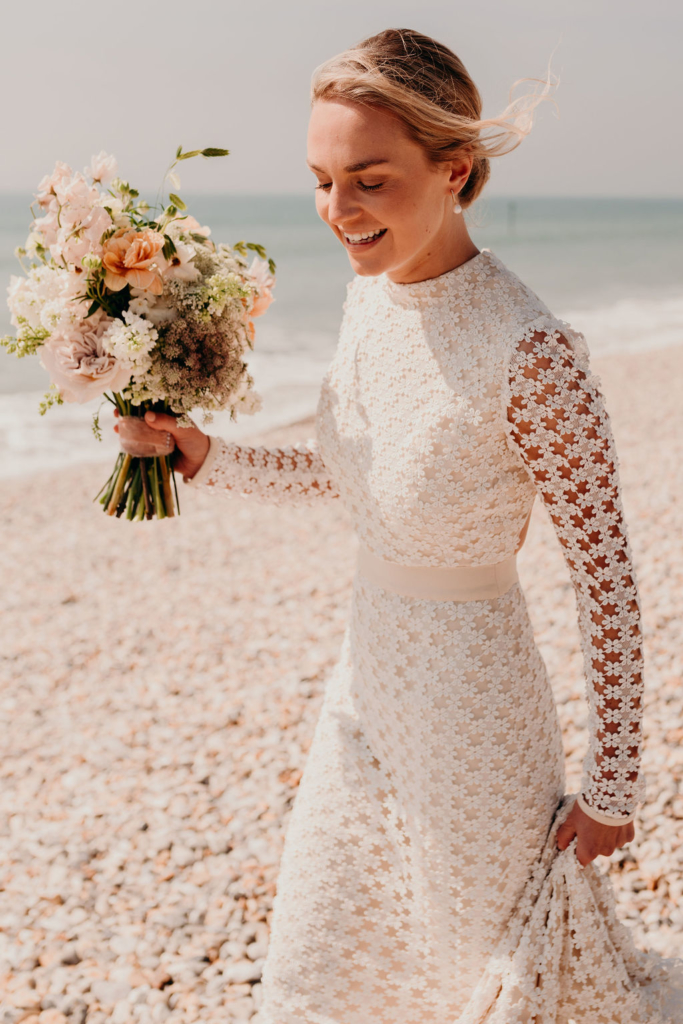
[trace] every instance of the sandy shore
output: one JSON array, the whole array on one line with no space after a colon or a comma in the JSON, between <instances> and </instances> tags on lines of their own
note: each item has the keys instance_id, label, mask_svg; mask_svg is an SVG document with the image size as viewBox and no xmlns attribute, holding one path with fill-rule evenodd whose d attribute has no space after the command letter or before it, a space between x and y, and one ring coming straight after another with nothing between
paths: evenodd
<instances>
[{"instance_id":1,"label":"sandy shore","mask_svg":"<svg viewBox=\"0 0 683 1024\"><path fill-rule=\"evenodd\" d=\"M103 480L101 465L2 482L0 566L3 578L0 713L5 741L0 773L0 1024L88 1024L172 1021L242 1021L257 1015L269 918L284 827L306 757L327 673L336 659L348 611L356 543L342 507L334 500L314 508L282 508L181 490L182 517L156 524L131 524L108 520L90 500ZM604 864L617 886L621 916L633 925L638 942L683 956L683 652L680 623L683 616L683 407L676 382L683 379L683 348L594 362L602 379L619 446L625 501L643 601L647 648L646 770L649 802L641 809L636 842ZM570 789L575 790L586 742L586 712L573 595L552 528L538 504L519 566L539 641L553 680L566 740ZM309 421L258 438L272 445L311 436L313 424Z\"/></svg>"}]
</instances>

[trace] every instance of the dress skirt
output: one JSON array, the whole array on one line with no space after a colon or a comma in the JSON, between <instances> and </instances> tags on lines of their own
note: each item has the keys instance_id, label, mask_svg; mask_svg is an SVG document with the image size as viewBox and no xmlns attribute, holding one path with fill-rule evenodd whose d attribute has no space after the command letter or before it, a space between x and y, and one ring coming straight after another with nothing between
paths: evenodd
<instances>
[{"instance_id":1,"label":"dress skirt","mask_svg":"<svg viewBox=\"0 0 683 1024\"><path fill-rule=\"evenodd\" d=\"M635 949L628 930L616 918L611 883L592 864L583 870L575 856L575 841L561 854L555 846L556 831L573 803L564 793L564 761L556 706L519 582L499 598L462 602L417 599L386 590L355 572L351 616L337 664L332 672L289 824L275 898L271 943L264 968L261 1024L678 1024L683 1021L683 981L680 964Z\"/></svg>"},{"instance_id":2,"label":"dress skirt","mask_svg":"<svg viewBox=\"0 0 683 1024\"><path fill-rule=\"evenodd\" d=\"M288 828L278 884L270 948L264 972L265 1005L261 1016L267 1024L454 1024L468 1004L525 888L564 790L562 743L555 704L519 583L497 599L465 602L419 600L382 589L355 573L351 619L326 694Z\"/></svg>"}]
</instances>

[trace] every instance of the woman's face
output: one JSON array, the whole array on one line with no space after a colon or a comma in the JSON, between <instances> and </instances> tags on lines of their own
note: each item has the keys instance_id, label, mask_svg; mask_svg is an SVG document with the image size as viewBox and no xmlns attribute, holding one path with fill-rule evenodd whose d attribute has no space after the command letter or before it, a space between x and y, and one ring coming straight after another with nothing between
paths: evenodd
<instances>
[{"instance_id":1,"label":"woman's face","mask_svg":"<svg viewBox=\"0 0 683 1024\"><path fill-rule=\"evenodd\" d=\"M318 178L316 197L317 211L346 248L353 268L358 274L372 276L386 272L398 280L413 275L434 261L435 254L452 247L454 235L459 229L466 233L462 217L454 217L451 189L457 194L467 179L471 166L470 157L436 165L429 161L422 147L408 137L400 121L388 111L341 100L325 100L314 103L310 119L308 137L308 164Z\"/></svg>"}]
</instances>

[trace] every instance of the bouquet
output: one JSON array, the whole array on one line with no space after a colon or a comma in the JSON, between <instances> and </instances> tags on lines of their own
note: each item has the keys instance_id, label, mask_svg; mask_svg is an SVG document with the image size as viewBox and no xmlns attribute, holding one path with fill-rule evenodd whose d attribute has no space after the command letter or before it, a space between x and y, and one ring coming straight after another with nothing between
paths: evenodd
<instances>
[{"instance_id":1,"label":"bouquet","mask_svg":"<svg viewBox=\"0 0 683 1024\"><path fill-rule=\"evenodd\" d=\"M0 339L0 344L19 357L37 353L52 382L39 408L42 415L54 404L104 399L116 406L121 416L143 418L147 410L177 414L181 425L191 426L190 411L203 410L205 423L216 410L252 414L262 405L243 357L254 344L254 319L265 311L272 300L275 266L258 243L238 242L231 247L210 241L210 228L201 226L175 192L151 208L127 182L118 177L115 158L101 152L82 175L59 161L52 174L42 180L35 198L38 206L25 247L16 250L25 275L11 277L8 300L16 335ZM139 520L172 516L180 509L168 446L159 438L159 446L132 445L120 452L110 477L96 498L108 514ZM209 158L227 155L228 150L213 148L184 152L180 146L165 178L179 192L178 162L199 156ZM94 434L100 439L99 406L93 417Z\"/></svg>"}]
</instances>

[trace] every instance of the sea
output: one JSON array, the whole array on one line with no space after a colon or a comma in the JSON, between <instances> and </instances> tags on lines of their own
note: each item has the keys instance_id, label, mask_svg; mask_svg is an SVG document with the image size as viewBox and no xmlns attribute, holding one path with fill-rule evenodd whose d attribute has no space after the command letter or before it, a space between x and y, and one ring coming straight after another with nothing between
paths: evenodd
<instances>
[{"instance_id":1,"label":"sea","mask_svg":"<svg viewBox=\"0 0 683 1024\"><path fill-rule=\"evenodd\" d=\"M594 356L619 357L620 353L683 344L683 199L483 197L466 215L476 246L491 249L541 297L554 313L583 332ZM262 411L234 422L219 414L209 430L235 440L304 418L315 412L320 382L335 349L347 283L353 275L343 247L317 216L312 195L204 195L185 198L192 214L211 227L213 240L233 243L241 239L263 244L277 263L276 301L258 322L255 348L248 361L263 401ZM16 476L88 461L111 460L117 448L109 416L103 412L104 438L98 442L89 428L96 406L63 405L39 416L39 401L49 382L36 357L17 359L0 350L0 476ZM12 331L4 296L11 274L22 273L13 251L25 241L29 228L31 195L0 195L0 336Z\"/></svg>"}]
</instances>

